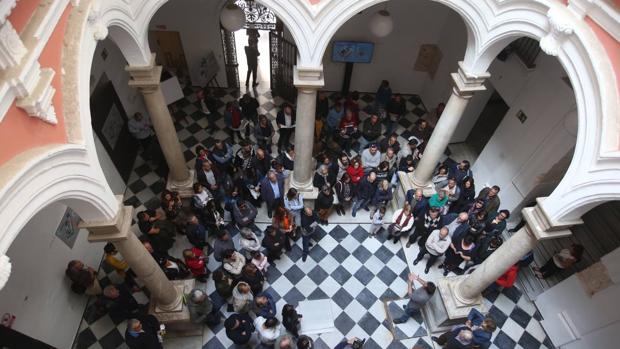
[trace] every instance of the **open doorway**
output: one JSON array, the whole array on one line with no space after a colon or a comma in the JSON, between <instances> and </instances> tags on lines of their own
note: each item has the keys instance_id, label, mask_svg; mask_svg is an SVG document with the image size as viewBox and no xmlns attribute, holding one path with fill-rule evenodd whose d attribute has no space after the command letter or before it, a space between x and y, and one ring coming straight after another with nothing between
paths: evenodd
<instances>
[{"instance_id":1,"label":"open doorway","mask_svg":"<svg viewBox=\"0 0 620 349\"><path fill-rule=\"evenodd\" d=\"M153 30L150 31L150 35L155 38L156 46L156 58L159 64L161 64L167 72L177 76L182 86L188 85L192 86L189 76L189 70L182 43L180 33L177 31Z\"/></svg>"},{"instance_id":2,"label":"open doorway","mask_svg":"<svg viewBox=\"0 0 620 349\"><path fill-rule=\"evenodd\" d=\"M509 109L509 107L501 96L497 91L494 91L468 136L465 142L475 153L477 158L491 138L503 119Z\"/></svg>"},{"instance_id":3,"label":"open doorway","mask_svg":"<svg viewBox=\"0 0 620 349\"><path fill-rule=\"evenodd\" d=\"M252 29L240 30L234 33L235 37L236 50L238 53L238 69L240 85L250 89L255 82L258 85L267 87L270 86L269 41L269 31ZM253 53L252 52L254 44L250 45L250 41L255 42L255 48L258 53L257 62L256 77L247 73L253 73L250 67Z\"/></svg>"}]
</instances>

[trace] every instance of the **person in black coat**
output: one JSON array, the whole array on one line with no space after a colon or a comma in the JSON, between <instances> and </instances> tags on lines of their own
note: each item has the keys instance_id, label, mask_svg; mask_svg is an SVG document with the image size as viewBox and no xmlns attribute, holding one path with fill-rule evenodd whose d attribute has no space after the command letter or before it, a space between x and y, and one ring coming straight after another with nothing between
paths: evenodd
<instances>
[{"instance_id":1,"label":"person in black coat","mask_svg":"<svg viewBox=\"0 0 620 349\"><path fill-rule=\"evenodd\" d=\"M284 189L284 179L278 176L275 171L269 171L266 177L260 182L260 186L261 196L267 205L268 218L271 218L273 211L276 207L282 203L285 194Z\"/></svg>"},{"instance_id":2,"label":"person in black coat","mask_svg":"<svg viewBox=\"0 0 620 349\"><path fill-rule=\"evenodd\" d=\"M277 157L276 162L280 164L284 167L284 169L291 171L294 169L295 153L294 145L287 145L285 149L285 152L282 153Z\"/></svg>"},{"instance_id":3,"label":"person in black coat","mask_svg":"<svg viewBox=\"0 0 620 349\"><path fill-rule=\"evenodd\" d=\"M266 249L268 261L273 264L275 260L280 259L284 245L284 241L287 237L282 234L279 229L276 229L272 226L268 226L265 231L263 240L262 241L262 246Z\"/></svg>"},{"instance_id":4,"label":"person in black coat","mask_svg":"<svg viewBox=\"0 0 620 349\"><path fill-rule=\"evenodd\" d=\"M334 199L334 195L333 192L328 184L324 184L321 189L315 201L315 209L317 212L318 222L323 225L328 225L328 218L330 214Z\"/></svg>"},{"instance_id":5,"label":"person in black coat","mask_svg":"<svg viewBox=\"0 0 620 349\"><path fill-rule=\"evenodd\" d=\"M278 142L278 150L281 151L286 146L290 143L290 137L293 132L295 128L295 112L291 105L284 103L281 109L278 113L276 118L276 122L278 126L280 136Z\"/></svg>"},{"instance_id":6,"label":"person in black coat","mask_svg":"<svg viewBox=\"0 0 620 349\"><path fill-rule=\"evenodd\" d=\"M373 170L368 175L363 178L360 182L357 189L357 196L354 202L352 210L352 216L355 217L358 209L363 208L368 211L370 210L368 206L371 200L374 196L377 189L377 185L376 174Z\"/></svg>"},{"instance_id":7,"label":"person in black coat","mask_svg":"<svg viewBox=\"0 0 620 349\"><path fill-rule=\"evenodd\" d=\"M303 249L302 261L306 261L311 245L310 241L314 234L318 219L316 213L309 207L305 207L301 216L302 247Z\"/></svg>"},{"instance_id":8,"label":"person in black coat","mask_svg":"<svg viewBox=\"0 0 620 349\"><path fill-rule=\"evenodd\" d=\"M255 329L253 323L252 318L246 313L244 314L234 313L225 320L224 325L226 332L227 337L234 343L240 345L247 344L250 340Z\"/></svg>"},{"instance_id":9,"label":"person in black coat","mask_svg":"<svg viewBox=\"0 0 620 349\"><path fill-rule=\"evenodd\" d=\"M246 93L239 101L239 105L241 109L242 113L244 119L250 120L256 125L257 121L258 114L257 110L259 106L257 99L252 97L250 93ZM247 130L249 131L249 127Z\"/></svg>"},{"instance_id":10,"label":"person in black coat","mask_svg":"<svg viewBox=\"0 0 620 349\"><path fill-rule=\"evenodd\" d=\"M303 316L297 313L294 306L290 304L285 304L282 310L282 324L288 332L290 332L294 337L299 337L300 320Z\"/></svg>"},{"instance_id":11,"label":"person in black coat","mask_svg":"<svg viewBox=\"0 0 620 349\"><path fill-rule=\"evenodd\" d=\"M137 315L140 308L140 306L131 294L131 292L123 285L109 285L104 288L103 293L102 300L111 318L120 321L125 320Z\"/></svg>"},{"instance_id":12,"label":"person in black coat","mask_svg":"<svg viewBox=\"0 0 620 349\"><path fill-rule=\"evenodd\" d=\"M128 347L132 349L162 349L163 347L159 340L158 335L160 328L159 320L151 315L141 316L128 320L127 325L127 329L125 333L125 340Z\"/></svg>"},{"instance_id":13,"label":"person in black coat","mask_svg":"<svg viewBox=\"0 0 620 349\"><path fill-rule=\"evenodd\" d=\"M192 214L189 218L186 227L186 236L189 242L194 246L200 249L204 249L205 246L207 246L207 233L206 229L199 221L196 215Z\"/></svg>"},{"instance_id":14,"label":"person in black coat","mask_svg":"<svg viewBox=\"0 0 620 349\"><path fill-rule=\"evenodd\" d=\"M440 212L438 208L433 207L428 210L428 212L420 212L416 217L414 225L415 227L414 232L410 235L407 243L405 248L409 248L419 237L420 239L418 242L419 246L424 246L429 235L433 231L442 227Z\"/></svg>"}]
</instances>

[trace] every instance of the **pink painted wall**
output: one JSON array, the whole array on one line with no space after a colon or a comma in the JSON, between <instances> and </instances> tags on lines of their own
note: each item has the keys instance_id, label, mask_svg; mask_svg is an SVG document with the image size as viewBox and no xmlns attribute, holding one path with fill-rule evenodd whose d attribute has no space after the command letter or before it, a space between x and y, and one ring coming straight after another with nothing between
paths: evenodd
<instances>
[{"instance_id":1,"label":"pink painted wall","mask_svg":"<svg viewBox=\"0 0 620 349\"><path fill-rule=\"evenodd\" d=\"M27 24L31 17L33 13L39 4L41 0L18 0L15 7L8 17L8 19L11 23L18 33L22 31Z\"/></svg>"},{"instance_id":2,"label":"pink painted wall","mask_svg":"<svg viewBox=\"0 0 620 349\"><path fill-rule=\"evenodd\" d=\"M0 166L15 156L29 149L49 144L67 143L63 114L61 75L63 40L67 22L72 8L70 4L65 10L49 40L42 52L39 61L43 68L49 67L56 71L52 84L56 91L53 101L58 121L58 125L52 125L33 117L28 116L26 112L19 108L13 103L8 112L0 124L0 139L11 141L3 142L3 146L0 152ZM25 10L24 7L15 7L12 16L17 11ZM23 0L17 4L29 1Z\"/></svg>"}]
</instances>

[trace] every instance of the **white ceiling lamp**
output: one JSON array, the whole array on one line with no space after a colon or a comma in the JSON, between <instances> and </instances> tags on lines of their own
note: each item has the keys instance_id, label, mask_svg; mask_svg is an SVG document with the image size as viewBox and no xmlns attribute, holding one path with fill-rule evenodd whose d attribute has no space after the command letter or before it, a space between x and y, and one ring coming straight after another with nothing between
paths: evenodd
<instances>
[{"instance_id":1,"label":"white ceiling lamp","mask_svg":"<svg viewBox=\"0 0 620 349\"><path fill-rule=\"evenodd\" d=\"M373 34L377 37L385 37L391 33L393 29L394 24L391 16L387 9L379 11L373 15L370 21L370 29Z\"/></svg>"},{"instance_id":2,"label":"white ceiling lamp","mask_svg":"<svg viewBox=\"0 0 620 349\"><path fill-rule=\"evenodd\" d=\"M222 26L227 30L231 32L237 31L243 28L245 24L245 13L240 7L235 4L231 2L226 5L222 10L220 17L220 21Z\"/></svg>"}]
</instances>

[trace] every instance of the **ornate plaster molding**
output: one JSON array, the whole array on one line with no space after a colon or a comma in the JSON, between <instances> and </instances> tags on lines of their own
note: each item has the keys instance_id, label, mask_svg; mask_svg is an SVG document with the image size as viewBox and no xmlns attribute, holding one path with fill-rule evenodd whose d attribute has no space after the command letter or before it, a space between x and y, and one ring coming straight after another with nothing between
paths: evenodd
<instances>
[{"instance_id":1,"label":"ornate plaster molding","mask_svg":"<svg viewBox=\"0 0 620 349\"><path fill-rule=\"evenodd\" d=\"M128 66L124 69L130 74L131 78L129 82L130 87L138 88L143 93L155 92L160 86L160 79L162 71L162 66L155 65L155 56L154 52L151 56L150 64L146 66Z\"/></svg>"},{"instance_id":2,"label":"ornate plaster molding","mask_svg":"<svg viewBox=\"0 0 620 349\"><path fill-rule=\"evenodd\" d=\"M2 0L4 1L0 1L0 24L4 24L6 20L7 17L9 16L13 9L16 5L16 0Z\"/></svg>"},{"instance_id":3,"label":"ornate plaster molding","mask_svg":"<svg viewBox=\"0 0 620 349\"><path fill-rule=\"evenodd\" d=\"M459 67L457 72L451 74L453 80L454 86L454 92L460 96L464 98L471 98L476 91L482 91L486 89L484 83L491 75L487 72L479 74L475 74L468 72L464 65L464 61L459 61L458 66Z\"/></svg>"},{"instance_id":4,"label":"ornate plaster molding","mask_svg":"<svg viewBox=\"0 0 620 349\"><path fill-rule=\"evenodd\" d=\"M38 118L50 124L57 124L58 121L53 103L53 97L55 93L55 89L52 85L52 81L55 74L55 70L48 68L44 68L39 71L39 75L37 83L33 90L25 97L18 100L16 104L19 107L25 110L28 114L30 116Z\"/></svg>"},{"instance_id":5,"label":"ornate plaster molding","mask_svg":"<svg viewBox=\"0 0 620 349\"><path fill-rule=\"evenodd\" d=\"M7 282L9 278L11 272L12 266L10 262L9 257L5 255L0 255L0 289L2 289Z\"/></svg>"},{"instance_id":6,"label":"ornate plaster molding","mask_svg":"<svg viewBox=\"0 0 620 349\"><path fill-rule=\"evenodd\" d=\"M8 70L18 65L26 54L27 50L19 35L10 22L7 21L0 26L0 70Z\"/></svg>"},{"instance_id":7,"label":"ornate plaster molding","mask_svg":"<svg viewBox=\"0 0 620 349\"><path fill-rule=\"evenodd\" d=\"M299 66L295 66L294 71L294 84L297 88L304 89L316 90L324 86L324 82L323 69L322 65L318 68L308 68Z\"/></svg>"},{"instance_id":8,"label":"ornate plaster molding","mask_svg":"<svg viewBox=\"0 0 620 349\"><path fill-rule=\"evenodd\" d=\"M101 0L93 0L88 16L88 23L93 29L93 33L95 40L99 41L105 39L108 35L108 29L103 17L104 12L102 8Z\"/></svg>"},{"instance_id":9,"label":"ornate plaster molding","mask_svg":"<svg viewBox=\"0 0 620 349\"><path fill-rule=\"evenodd\" d=\"M573 25L574 18L571 17L569 12L559 7L553 7L547 12L547 16L549 23L548 34L540 40L540 48L546 53L553 56L558 56L560 47L570 34L571 36L574 32Z\"/></svg>"},{"instance_id":10,"label":"ornate plaster molding","mask_svg":"<svg viewBox=\"0 0 620 349\"><path fill-rule=\"evenodd\" d=\"M582 19L587 16L589 17L609 33L618 41L620 41L620 11L608 2L604 0L570 0L568 6L569 9Z\"/></svg>"}]
</instances>

